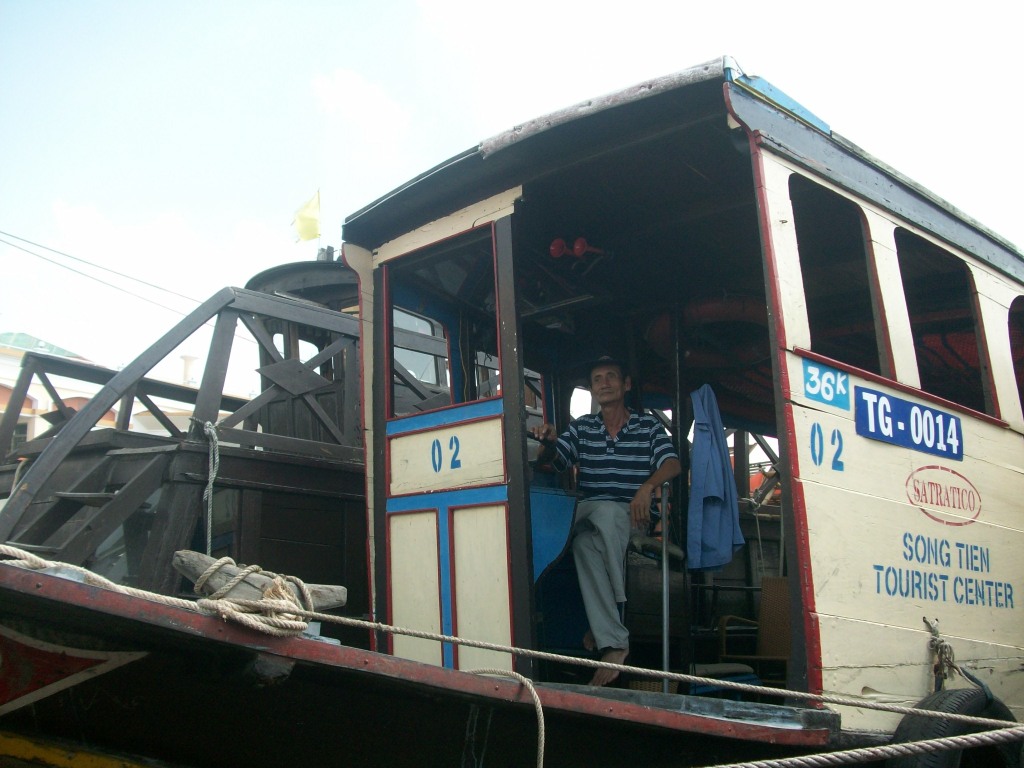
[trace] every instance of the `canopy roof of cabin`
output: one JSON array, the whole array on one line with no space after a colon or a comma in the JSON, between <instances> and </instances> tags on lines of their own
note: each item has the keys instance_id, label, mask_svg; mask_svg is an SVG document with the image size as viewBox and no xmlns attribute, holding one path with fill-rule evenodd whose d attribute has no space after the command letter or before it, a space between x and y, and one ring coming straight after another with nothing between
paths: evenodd
<instances>
[{"instance_id":1,"label":"canopy roof of cabin","mask_svg":"<svg viewBox=\"0 0 1024 768\"><path fill-rule=\"evenodd\" d=\"M649 80L611 94L583 102L517 126L443 162L347 217L343 227L343 240L371 249L415 228L512 187L557 177L562 170L607 154L610 164L626 162L627 155L612 151L686 130L693 158L706 161L703 139L727 133L724 83L733 82L743 86L732 91L729 105L751 131L799 165L810 165L833 182L923 225L941 238L967 250L1000 270L1024 279L1024 259L1016 248L950 205L832 131L829 126L762 79L745 75L728 55L667 76ZM744 154L746 138L734 137L735 149ZM653 187L645 202L666 198ZM650 185L665 184L666 179L652 179Z\"/></svg>"}]
</instances>

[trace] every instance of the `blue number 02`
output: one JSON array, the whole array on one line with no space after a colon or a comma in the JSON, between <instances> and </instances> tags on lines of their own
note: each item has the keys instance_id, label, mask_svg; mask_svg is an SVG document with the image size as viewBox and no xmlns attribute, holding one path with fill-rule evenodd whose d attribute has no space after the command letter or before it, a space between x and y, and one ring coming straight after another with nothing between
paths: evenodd
<instances>
[{"instance_id":1,"label":"blue number 02","mask_svg":"<svg viewBox=\"0 0 1024 768\"><path fill-rule=\"evenodd\" d=\"M431 461L432 467L435 473L441 472L443 462L442 447L440 440L435 438L432 443L431 448ZM461 467L461 461L459 458L460 444L457 435L452 435L449 440L449 448L452 452L450 463L450 468L454 470Z\"/></svg>"},{"instance_id":2,"label":"blue number 02","mask_svg":"<svg viewBox=\"0 0 1024 768\"><path fill-rule=\"evenodd\" d=\"M456 435L452 435L449 441L449 449L453 451L450 465L452 469L457 469L461 467L461 462L458 457L459 453L459 440Z\"/></svg>"},{"instance_id":3,"label":"blue number 02","mask_svg":"<svg viewBox=\"0 0 1024 768\"><path fill-rule=\"evenodd\" d=\"M841 432L837 429L833 429L831 436L831 445L837 447L832 460L832 469L836 471L844 471L844 463L840 458L843 448L843 440Z\"/></svg>"},{"instance_id":4,"label":"blue number 02","mask_svg":"<svg viewBox=\"0 0 1024 768\"><path fill-rule=\"evenodd\" d=\"M433 469L435 473L440 473L442 461L442 448L439 440L435 438L432 443L431 450L431 460Z\"/></svg>"},{"instance_id":5,"label":"blue number 02","mask_svg":"<svg viewBox=\"0 0 1024 768\"><path fill-rule=\"evenodd\" d=\"M812 462L818 467L824 462L824 443L822 427L818 422L814 422L811 427L810 444ZM844 463L841 457L843 450L843 438L839 429L833 429L830 436L830 443L835 449L831 463L831 469L835 471L845 471Z\"/></svg>"},{"instance_id":6,"label":"blue number 02","mask_svg":"<svg viewBox=\"0 0 1024 768\"><path fill-rule=\"evenodd\" d=\"M811 427L811 432L810 445L812 462L817 466L821 465L823 458L823 438L822 429L819 423L814 422Z\"/></svg>"}]
</instances>

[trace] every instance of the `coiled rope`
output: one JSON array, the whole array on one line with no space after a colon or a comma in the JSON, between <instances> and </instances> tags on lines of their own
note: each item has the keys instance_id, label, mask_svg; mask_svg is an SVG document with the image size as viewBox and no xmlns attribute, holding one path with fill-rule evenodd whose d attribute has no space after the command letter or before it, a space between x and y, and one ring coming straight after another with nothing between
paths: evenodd
<instances>
[{"instance_id":1,"label":"coiled rope","mask_svg":"<svg viewBox=\"0 0 1024 768\"><path fill-rule=\"evenodd\" d=\"M884 758L1004 743L1024 739L1024 725L1007 728L1007 721L953 713L945 713L842 696L784 690L674 672L659 671L583 658L578 658L430 632L348 617L326 614L304 608L286 585L286 579L275 574L274 581L281 589L271 588L262 600L251 600L211 596L194 602L117 584L84 568L64 563L48 561L31 553L9 545L0 545L0 555L12 559L8 564L34 570L57 567L81 574L86 584L227 620L232 620L257 631L277 637L294 637L307 630L307 621L317 621L494 651L527 658L574 664L579 666L610 669L637 676L664 679L756 694L765 694L813 702L964 722L996 729L984 732L924 741L855 749L793 758L717 765L712 768L812 768L861 762ZM505 670L480 670L481 674L498 674L524 681L518 674ZM528 688L541 718L540 700L531 684ZM305 600L308 591L303 584L300 590ZM288 576L290 583L299 584L300 580ZM216 570L219 560L208 571Z\"/></svg>"}]
</instances>

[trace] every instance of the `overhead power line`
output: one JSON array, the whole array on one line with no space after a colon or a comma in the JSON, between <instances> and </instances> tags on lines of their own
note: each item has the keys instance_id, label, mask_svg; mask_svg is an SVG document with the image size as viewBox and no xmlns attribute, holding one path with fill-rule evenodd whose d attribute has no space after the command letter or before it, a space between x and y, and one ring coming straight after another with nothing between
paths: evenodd
<instances>
[{"instance_id":1,"label":"overhead power line","mask_svg":"<svg viewBox=\"0 0 1024 768\"><path fill-rule=\"evenodd\" d=\"M127 294L133 297L152 304L156 306L182 316L187 315L185 313L133 292L127 289L101 279L100 278L49 258L10 241L0 238L0 242L8 246L24 252L35 257L82 276L99 283L105 286ZM188 297L182 296L166 289L160 289L191 301L196 301ZM140 280L135 280L148 286L150 284ZM117 274L121 275L111 270L105 270ZM160 288L157 285L152 287ZM101 267L96 268L105 269ZM135 279L128 277L128 279Z\"/></svg>"},{"instance_id":2,"label":"overhead power line","mask_svg":"<svg viewBox=\"0 0 1024 768\"><path fill-rule=\"evenodd\" d=\"M0 243L24 252L37 258L121 292L140 300L183 317L187 316L187 313L166 305L90 274L74 268L5 239L7 237L51 252L72 260L189 301L198 306L201 302L191 297L109 268L101 266L58 250L0 230ZM234 336L250 343L256 343L254 339L244 334L240 334L236 328ZM210 326L210 320L205 324Z\"/></svg>"},{"instance_id":3,"label":"overhead power line","mask_svg":"<svg viewBox=\"0 0 1024 768\"><path fill-rule=\"evenodd\" d=\"M46 250L72 260L146 286L178 297L197 304L202 303L191 297L127 274L102 266L51 247L43 245L7 232L0 231L0 235ZM146 300L145 298L88 274L36 253L14 243L0 240L6 244L61 267L94 280L110 287L120 290L141 299ZM156 302L150 302L166 309L170 309Z\"/></svg>"}]
</instances>

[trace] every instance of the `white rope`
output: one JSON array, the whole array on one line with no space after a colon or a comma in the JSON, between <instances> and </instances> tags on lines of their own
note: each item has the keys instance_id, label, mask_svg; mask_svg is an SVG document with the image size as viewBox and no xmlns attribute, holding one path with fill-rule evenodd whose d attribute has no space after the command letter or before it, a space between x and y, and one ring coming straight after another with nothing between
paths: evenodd
<instances>
[{"instance_id":1,"label":"white rope","mask_svg":"<svg viewBox=\"0 0 1024 768\"><path fill-rule=\"evenodd\" d=\"M202 424L209 443L208 478L203 497L206 504L206 553L208 557L212 554L212 539L214 488L214 483L219 471L219 442L215 426L212 422L207 421Z\"/></svg>"},{"instance_id":2,"label":"white rope","mask_svg":"<svg viewBox=\"0 0 1024 768\"><path fill-rule=\"evenodd\" d=\"M329 623L494 651L530 658L612 670L634 675L795 699L962 722L997 729L991 731L941 739L895 744L773 761L720 765L713 768L780 768L792 766L827 766L878 759L879 755L897 756L1020 740L1024 740L1024 726L1007 728L1007 721L953 713L946 713L847 697L787 690L672 672L660 671L588 659L578 658L384 624L355 618L326 614L302 608L293 594L282 584L282 594L272 594L260 601L206 597L195 603L117 584L78 566L44 560L29 552L7 545L0 545L0 554L15 560L8 564L36 570L59 566L83 574L86 583L184 609L233 620L254 630L280 637L296 636L305 631L309 620ZM502 670L494 673L519 678L518 673Z\"/></svg>"},{"instance_id":3,"label":"white rope","mask_svg":"<svg viewBox=\"0 0 1024 768\"><path fill-rule=\"evenodd\" d=\"M795 757L736 763L718 764L707 768L823 768L829 766L843 765L950 750L1001 744L1024 739L1024 725L989 731L915 742L893 743L883 746L862 748Z\"/></svg>"},{"instance_id":4,"label":"white rope","mask_svg":"<svg viewBox=\"0 0 1024 768\"><path fill-rule=\"evenodd\" d=\"M543 768L545 741L545 725L542 704L533 684L528 678L516 672L502 669L478 669L469 671L470 674L510 677L516 679L527 691L532 699L538 723L537 768Z\"/></svg>"}]
</instances>

